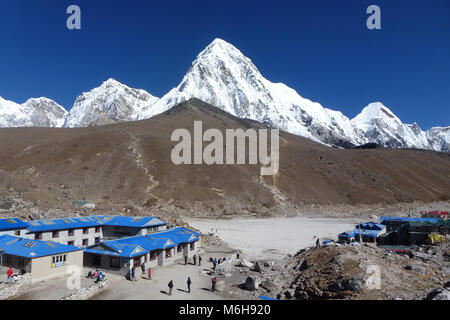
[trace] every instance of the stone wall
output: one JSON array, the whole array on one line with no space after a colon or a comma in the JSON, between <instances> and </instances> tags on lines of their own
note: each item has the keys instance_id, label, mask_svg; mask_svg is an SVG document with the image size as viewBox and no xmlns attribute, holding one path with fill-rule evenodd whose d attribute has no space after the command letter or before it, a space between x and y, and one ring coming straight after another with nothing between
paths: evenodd
<instances>
[{"instance_id":1,"label":"stone wall","mask_svg":"<svg viewBox=\"0 0 450 320\"><path fill-rule=\"evenodd\" d=\"M92 297L104 290L107 286L108 282L106 279L106 281L102 281L94 284L91 286L79 289L75 293L61 299L62 300L87 300Z\"/></svg>"}]
</instances>

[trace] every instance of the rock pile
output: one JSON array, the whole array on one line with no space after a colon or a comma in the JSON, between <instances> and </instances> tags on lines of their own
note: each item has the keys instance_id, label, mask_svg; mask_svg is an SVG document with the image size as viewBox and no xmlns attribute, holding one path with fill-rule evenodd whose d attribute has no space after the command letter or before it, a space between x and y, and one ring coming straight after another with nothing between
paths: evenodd
<instances>
[{"instance_id":1,"label":"rock pile","mask_svg":"<svg viewBox=\"0 0 450 320\"><path fill-rule=\"evenodd\" d=\"M0 300L4 300L12 298L22 293L31 283L31 274L27 274L23 275L18 275L13 277L12 282L8 284L3 282L0 286Z\"/></svg>"},{"instance_id":2,"label":"rock pile","mask_svg":"<svg viewBox=\"0 0 450 320\"><path fill-rule=\"evenodd\" d=\"M63 298L60 300L87 300L92 297L96 295L107 287L107 280L96 283L89 287L79 289L73 294Z\"/></svg>"}]
</instances>

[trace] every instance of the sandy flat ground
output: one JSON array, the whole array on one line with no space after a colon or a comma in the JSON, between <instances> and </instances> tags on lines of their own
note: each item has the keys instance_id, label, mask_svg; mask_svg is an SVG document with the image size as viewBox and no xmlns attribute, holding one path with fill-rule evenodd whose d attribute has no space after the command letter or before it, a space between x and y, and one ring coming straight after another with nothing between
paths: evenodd
<instances>
[{"instance_id":1,"label":"sandy flat ground","mask_svg":"<svg viewBox=\"0 0 450 320\"><path fill-rule=\"evenodd\" d=\"M67 284L67 280L66 276L61 278L54 279L47 281L39 282L32 285L27 291L20 295L14 298L14 300L57 300L75 293L77 291L73 289L68 289ZM94 280L82 277L81 280L81 287L87 287L93 284Z\"/></svg>"},{"instance_id":2,"label":"sandy flat ground","mask_svg":"<svg viewBox=\"0 0 450 320\"><path fill-rule=\"evenodd\" d=\"M95 300L165 300L169 299L181 300L208 300L231 299L225 292L211 292L211 276L207 274L211 269L211 263L207 263L207 258L211 255L215 255L219 257L225 256L229 256L236 251L223 246L209 246L202 248L202 266L192 265L192 258L185 267L184 263L184 259L176 260L174 264L162 267L156 267L152 268L152 280L142 277L140 269L136 270L136 277L138 281L134 282L127 280L122 276L116 275L108 272L108 270L102 270L107 274L108 282L108 287L96 296L90 299ZM25 292L13 299L16 300L57 300L74 293L75 290L68 289L66 284L67 278L60 278L34 284ZM86 287L91 286L95 280L88 279L83 276L81 280L81 286ZM174 283L174 288L171 296L167 295L168 289L167 285L171 279ZM189 275L192 282L191 289L191 293L187 293L187 286L186 282ZM86 275L90 269L85 267L82 275Z\"/></svg>"},{"instance_id":3,"label":"sandy flat ground","mask_svg":"<svg viewBox=\"0 0 450 320\"><path fill-rule=\"evenodd\" d=\"M163 300L168 300L172 299L177 300L215 300L224 299L224 295L216 291L211 293L211 276L204 274L210 270L210 263L206 263L206 258L203 256L202 266L192 265L192 260L186 267L184 264L184 259L178 260L174 264L163 267L158 267L152 268L152 281L142 277L140 269L136 271L136 277L138 281L134 282L126 280L122 277L113 275L109 276L109 280L108 287L92 300ZM171 297L167 294L168 290L168 282L173 279L174 286ZM191 293L187 293L187 286L186 282L189 275L192 282L191 289Z\"/></svg>"},{"instance_id":4,"label":"sandy flat ground","mask_svg":"<svg viewBox=\"0 0 450 320\"><path fill-rule=\"evenodd\" d=\"M353 230L355 225L361 222L361 220L345 218L318 218L295 217L291 218L238 218L218 220L216 219L187 219L187 222L192 226L198 229L203 233L208 233L212 232L218 236L228 244L231 248L238 248L253 259L277 259L282 258L287 254L292 254L296 252L300 249L314 244L316 240L315 236L320 238L333 237L342 232L348 230Z\"/></svg>"}]
</instances>

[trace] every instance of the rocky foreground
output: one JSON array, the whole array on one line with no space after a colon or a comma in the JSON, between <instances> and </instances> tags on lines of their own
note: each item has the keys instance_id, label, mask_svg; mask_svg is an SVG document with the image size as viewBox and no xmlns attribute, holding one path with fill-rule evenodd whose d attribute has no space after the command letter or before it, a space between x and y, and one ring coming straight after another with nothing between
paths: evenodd
<instances>
[{"instance_id":1,"label":"rocky foreground","mask_svg":"<svg viewBox=\"0 0 450 320\"><path fill-rule=\"evenodd\" d=\"M323 299L367 300L420 300L424 299L445 300L450 300L450 244L438 246L419 248L409 255L401 255L387 252L373 244L355 245L341 245L332 244L315 248L303 249L281 261L261 261L251 262L244 255L239 258L232 257L218 265L216 272L218 276L220 290L229 293L241 293L243 298L256 298L262 295L280 299L314 300ZM377 276L379 270L379 282Z\"/></svg>"}]
</instances>

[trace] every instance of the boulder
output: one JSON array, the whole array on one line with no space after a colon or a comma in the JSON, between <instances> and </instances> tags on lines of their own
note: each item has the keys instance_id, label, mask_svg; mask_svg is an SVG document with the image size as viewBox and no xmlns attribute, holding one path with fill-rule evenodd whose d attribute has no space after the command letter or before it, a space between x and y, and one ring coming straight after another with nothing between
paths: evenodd
<instances>
[{"instance_id":1,"label":"boulder","mask_svg":"<svg viewBox=\"0 0 450 320\"><path fill-rule=\"evenodd\" d=\"M429 300L450 300L450 291L446 288L437 288L428 293L427 297L424 299Z\"/></svg>"},{"instance_id":2,"label":"boulder","mask_svg":"<svg viewBox=\"0 0 450 320\"><path fill-rule=\"evenodd\" d=\"M415 264L410 264L405 267L406 270L409 270L415 273L420 274L425 274L425 268L422 267Z\"/></svg>"},{"instance_id":3,"label":"boulder","mask_svg":"<svg viewBox=\"0 0 450 320\"><path fill-rule=\"evenodd\" d=\"M246 282L243 284L243 288L246 290L253 291L259 288L260 283L261 285L261 281L259 278L252 276L248 276L250 277L247 277Z\"/></svg>"},{"instance_id":4,"label":"boulder","mask_svg":"<svg viewBox=\"0 0 450 320\"><path fill-rule=\"evenodd\" d=\"M266 271L266 270L263 264L258 261L254 264L254 270L257 272L261 273Z\"/></svg>"},{"instance_id":5,"label":"boulder","mask_svg":"<svg viewBox=\"0 0 450 320\"><path fill-rule=\"evenodd\" d=\"M361 278L353 278L353 277L347 281L346 288L351 291L361 291L364 287L364 280Z\"/></svg>"},{"instance_id":6,"label":"boulder","mask_svg":"<svg viewBox=\"0 0 450 320\"><path fill-rule=\"evenodd\" d=\"M269 280L266 280L262 282L260 286L266 290L272 293L276 293L282 290L282 286L278 282Z\"/></svg>"},{"instance_id":7,"label":"boulder","mask_svg":"<svg viewBox=\"0 0 450 320\"><path fill-rule=\"evenodd\" d=\"M225 281L221 280L223 281L218 281L216 284L216 290L222 292L224 291L225 287Z\"/></svg>"},{"instance_id":8,"label":"boulder","mask_svg":"<svg viewBox=\"0 0 450 320\"><path fill-rule=\"evenodd\" d=\"M245 267L251 269L254 267L253 263L252 263L248 260L244 258L241 258L239 264L238 262L238 266Z\"/></svg>"},{"instance_id":9,"label":"boulder","mask_svg":"<svg viewBox=\"0 0 450 320\"><path fill-rule=\"evenodd\" d=\"M264 267L269 268L273 266L274 266L274 261L264 261L264 264L263 262Z\"/></svg>"}]
</instances>

